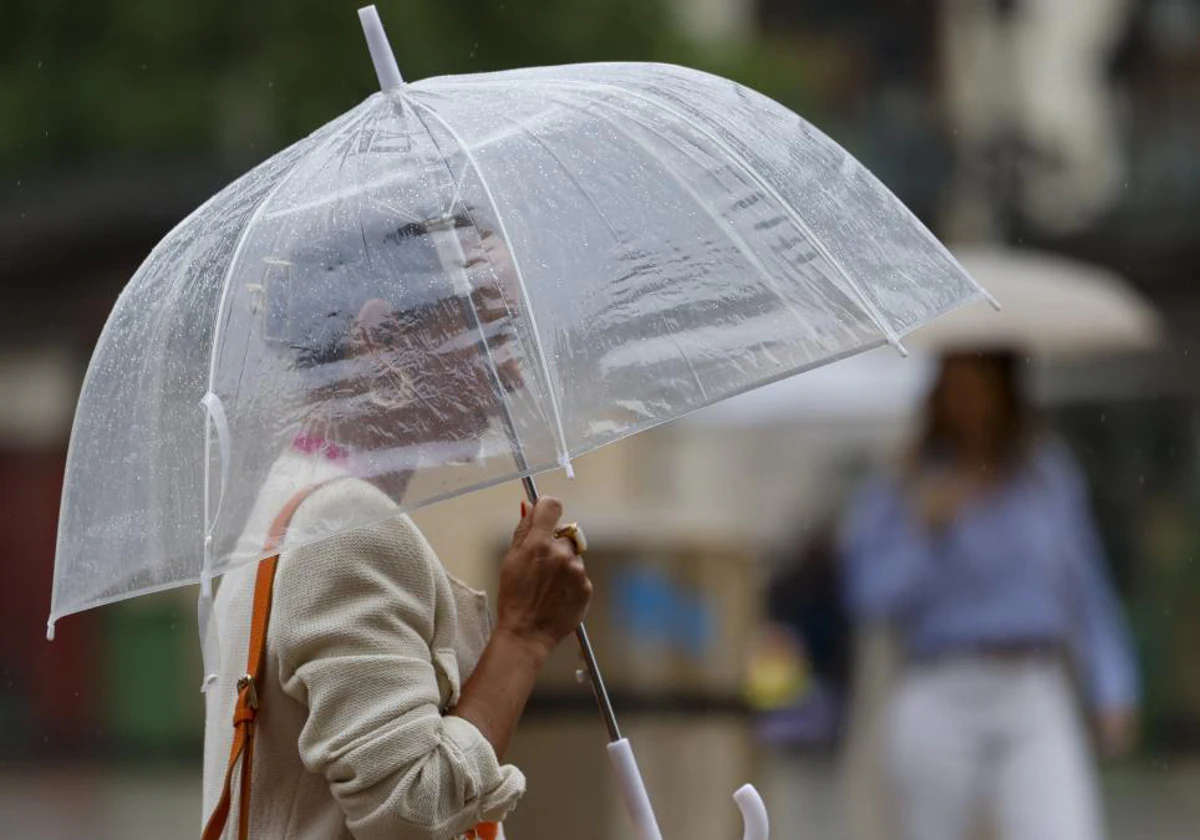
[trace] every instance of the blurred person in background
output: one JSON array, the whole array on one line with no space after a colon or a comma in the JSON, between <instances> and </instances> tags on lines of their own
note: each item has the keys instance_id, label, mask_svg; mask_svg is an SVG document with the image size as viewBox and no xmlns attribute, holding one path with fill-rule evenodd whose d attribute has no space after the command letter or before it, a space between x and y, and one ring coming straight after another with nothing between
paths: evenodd
<instances>
[{"instance_id":1,"label":"blurred person in background","mask_svg":"<svg viewBox=\"0 0 1200 840\"><path fill-rule=\"evenodd\" d=\"M1133 651L1120 606L1109 582L1082 475L1064 447L1035 428L1019 383L1019 358L1009 351L948 354L931 391L919 443L902 468L867 480L849 508L840 537L846 604L861 628L891 627L898 638L902 662L881 714L882 763L904 840L965 840L985 815L1003 840L1096 840L1103 835L1101 806L1089 741L1072 692L1071 663L1084 687L1102 750L1114 756L1132 747L1139 688Z\"/></svg>"}]
</instances>

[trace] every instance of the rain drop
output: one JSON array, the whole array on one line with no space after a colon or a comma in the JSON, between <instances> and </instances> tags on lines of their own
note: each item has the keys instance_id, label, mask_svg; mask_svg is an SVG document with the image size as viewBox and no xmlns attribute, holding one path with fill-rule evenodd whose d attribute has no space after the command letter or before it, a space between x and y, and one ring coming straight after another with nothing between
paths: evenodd
<instances>
[{"instance_id":1,"label":"rain drop","mask_svg":"<svg viewBox=\"0 0 1200 840\"><path fill-rule=\"evenodd\" d=\"M43 65L43 63L40 59L37 63L37 69L41 69Z\"/></svg>"},{"instance_id":2,"label":"rain drop","mask_svg":"<svg viewBox=\"0 0 1200 840\"><path fill-rule=\"evenodd\" d=\"M147 65L146 63L142 63L140 68L143 72L144 71L147 69Z\"/></svg>"}]
</instances>

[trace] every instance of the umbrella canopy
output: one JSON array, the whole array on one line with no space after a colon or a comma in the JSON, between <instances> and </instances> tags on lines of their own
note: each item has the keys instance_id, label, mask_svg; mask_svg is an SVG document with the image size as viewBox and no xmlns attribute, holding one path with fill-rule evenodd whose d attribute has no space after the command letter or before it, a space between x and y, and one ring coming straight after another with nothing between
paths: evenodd
<instances>
[{"instance_id":1,"label":"umbrella canopy","mask_svg":"<svg viewBox=\"0 0 1200 840\"><path fill-rule=\"evenodd\" d=\"M905 359L885 347L799 377L789 378L722 402L690 415L684 422L694 427L729 428L787 426L802 424L843 424L849 421L897 421L919 404L936 374L936 357L929 353L915 352ZM914 343L915 335L906 343Z\"/></svg>"},{"instance_id":2,"label":"umbrella canopy","mask_svg":"<svg viewBox=\"0 0 1200 840\"><path fill-rule=\"evenodd\" d=\"M1098 267L1059 256L1018 249L986 248L953 248L953 252L972 277L982 283L1004 308L997 313L993 307L975 304L960 309L920 329L905 341L913 353L907 360L881 349L801 377L780 381L693 414L696 425L726 427L785 425L807 422L838 422L848 419L893 421L915 410L936 373L935 354L945 351L1013 347L1028 351L1040 362L1069 365L1095 355L1154 349L1163 339L1162 318L1153 305L1119 276Z\"/></svg>"},{"instance_id":3,"label":"umbrella canopy","mask_svg":"<svg viewBox=\"0 0 1200 840\"><path fill-rule=\"evenodd\" d=\"M980 296L982 292L926 229L871 174L828 138L782 106L733 82L677 66L602 63L403 82L382 72L386 89L237 180L189 216L157 246L121 294L94 353L76 412L61 512L51 619L131 595L211 579L234 565L260 559L266 534L242 534L248 511L278 456L289 448L320 449L348 472L390 486L403 510L568 463L573 457L742 391L898 339L927 321ZM364 523L348 518L287 539L297 546ZM294 474L297 490L317 476Z\"/></svg>"},{"instance_id":4,"label":"umbrella canopy","mask_svg":"<svg viewBox=\"0 0 1200 840\"><path fill-rule=\"evenodd\" d=\"M1118 275L1100 267L1059 256L1027 250L996 248L955 248L954 253L971 276L986 287L1003 308L998 314L988 307L970 306L919 331L909 343L911 348L939 352L957 349L978 349L1003 346L1019 348L1043 360L1057 361L1095 355L1153 349L1162 340L1163 328L1159 314L1147 300Z\"/></svg>"}]
</instances>

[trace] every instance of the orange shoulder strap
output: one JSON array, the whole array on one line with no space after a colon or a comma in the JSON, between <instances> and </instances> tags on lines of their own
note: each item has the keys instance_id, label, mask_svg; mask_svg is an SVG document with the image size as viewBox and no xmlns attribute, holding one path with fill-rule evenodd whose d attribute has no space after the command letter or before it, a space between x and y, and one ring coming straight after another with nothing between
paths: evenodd
<instances>
[{"instance_id":1,"label":"orange shoulder strap","mask_svg":"<svg viewBox=\"0 0 1200 840\"><path fill-rule=\"evenodd\" d=\"M202 840L220 840L230 816L233 777L240 761L239 840L248 840L248 825L250 806L255 720L259 704L257 686L260 682L264 665L267 632L269 623L274 580L279 558L279 550L287 528L296 511L306 498L321 485L317 485L300 491L291 498L273 521L265 548L276 553L259 563L255 584L246 671L237 683L238 694L233 717L234 735L227 769L220 798L203 831Z\"/></svg>"}]
</instances>

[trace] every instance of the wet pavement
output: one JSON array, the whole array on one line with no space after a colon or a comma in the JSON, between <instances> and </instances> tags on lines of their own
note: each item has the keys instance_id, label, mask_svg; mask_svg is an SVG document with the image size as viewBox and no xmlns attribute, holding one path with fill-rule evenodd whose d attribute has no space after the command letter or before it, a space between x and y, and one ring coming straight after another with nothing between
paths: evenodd
<instances>
[{"instance_id":1,"label":"wet pavement","mask_svg":"<svg viewBox=\"0 0 1200 840\"><path fill-rule=\"evenodd\" d=\"M37 838L41 840L162 840L197 836L201 818L199 771L182 768L146 771L90 767L18 768L0 767L0 838ZM1151 762L1109 769L1104 778L1111 840L1187 840L1198 836L1200 821L1200 760ZM773 836L781 840L851 840L840 816L836 778L827 759L773 760L759 782L773 814ZM570 816L549 814L547 821L557 838ZM725 801L713 806L727 808Z\"/></svg>"}]
</instances>

